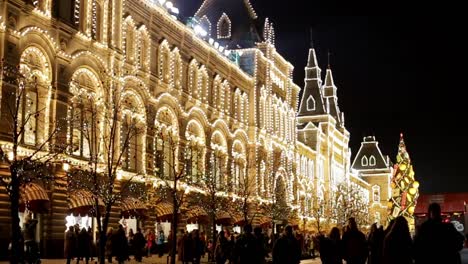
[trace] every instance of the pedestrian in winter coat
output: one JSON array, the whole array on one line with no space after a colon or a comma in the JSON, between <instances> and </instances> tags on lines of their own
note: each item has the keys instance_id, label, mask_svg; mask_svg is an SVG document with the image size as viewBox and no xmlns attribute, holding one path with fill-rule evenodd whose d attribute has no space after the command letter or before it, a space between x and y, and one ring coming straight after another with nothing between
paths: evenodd
<instances>
[{"instance_id":1,"label":"pedestrian in winter coat","mask_svg":"<svg viewBox=\"0 0 468 264\"><path fill-rule=\"evenodd\" d=\"M79 259L81 259L85 260L85 263L88 264L89 262L91 245L91 241L92 241L86 229L87 228L82 228L81 232L79 233L77 241L78 241L78 255Z\"/></svg>"},{"instance_id":2,"label":"pedestrian in winter coat","mask_svg":"<svg viewBox=\"0 0 468 264\"><path fill-rule=\"evenodd\" d=\"M109 263L112 263L113 251L113 239L114 233L112 227L109 227L107 231L105 245L105 255Z\"/></svg>"},{"instance_id":3,"label":"pedestrian in winter coat","mask_svg":"<svg viewBox=\"0 0 468 264\"><path fill-rule=\"evenodd\" d=\"M265 258L266 258L268 254L267 243L266 238L262 232L262 231L261 227L256 227L255 229L254 227L255 247L256 247L254 256L252 256L254 259L254 263L263 264L267 263L266 262Z\"/></svg>"},{"instance_id":4,"label":"pedestrian in winter coat","mask_svg":"<svg viewBox=\"0 0 468 264\"><path fill-rule=\"evenodd\" d=\"M320 258L323 264L342 264L342 242L340 236L340 232L338 228L334 227L331 231L328 237L323 236L319 237L319 246Z\"/></svg>"},{"instance_id":5,"label":"pedestrian in winter coat","mask_svg":"<svg viewBox=\"0 0 468 264\"><path fill-rule=\"evenodd\" d=\"M119 225L119 227L116 233L113 237L112 246L114 253L117 259L119 264L125 263L123 262L128 259L128 242L127 238L125 234L125 230L124 230L122 225Z\"/></svg>"},{"instance_id":6,"label":"pedestrian in winter coat","mask_svg":"<svg viewBox=\"0 0 468 264\"><path fill-rule=\"evenodd\" d=\"M368 256L368 250L367 241L365 236L362 232L358 230L357 224L354 218L350 218L348 221L348 224L346 232L344 232L342 242L343 240L344 254L344 258L347 262L347 264L365 264Z\"/></svg>"},{"instance_id":7,"label":"pedestrian in winter coat","mask_svg":"<svg viewBox=\"0 0 468 264\"><path fill-rule=\"evenodd\" d=\"M166 239L163 231L161 230L159 233L156 243L157 244L158 256L161 257L163 256L164 252L164 244Z\"/></svg>"},{"instance_id":8,"label":"pedestrian in winter coat","mask_svg":"<svg viewBox=\"0 0 468 264\"><path fill-rule=\"evenodd\" d=\"M203 248L203 244L198 230L194 230L192 231L193 249L193 264L198 264L200 263L201 255L202 255L204 250Z\"/></svg>"},{"instance_id":9,"label":"pedestrian in winter coat","mask_svg":"<svg viewBox=\"0 0 468 264\"><path fill-rule=\"evenodd\" d=\"M395 219L395 222L391 229L384 239L383 256L383 264L412 264L412 240L410 235L407 220L402 216L400 216Z\"/></svg>"},{"instance_id":10,"label":"pedestrian in winter coat","mask_svg":"<svg viewBox=\"0 0 468 264\"><path fill-rule=\"evenodd\" d=\"M275 244L273 248L273 264L296 264L300 263L301 255L301 251L300 244L294 236L292 227L289 225L285 227L283 235L278 239L277 239Z\"/></svg>"},{"instance_id":11,"label":"pedestrian in winter coat","mask_svg":"<svg viewBox=\"0 0 468 264\"><path fill-rule=\"evenodd\" d=\"M152 230L148 229L146 237L146 244L147 256L150 257L151 257L152 253L152 251L155 241L155 235Z\"/></svg>"},{"instance_id":12,"label":"pedestrian in winter coat","mask_svg":"<svg viewBox=\"0 0 468 264\"><path fill-rule=\"evenodd\" d=\"M236 264L254 263L255 256L257 252L256 251L256 239L252 233L252 225L248 224L244 226L244 233L238 236L235 243L234 250L234 257L233 259Z\"/></svg>"},{"instance_id":13,"label":"pedestrian in winter coat","mask_svg":"<svg viewBox=\"0 0 468 264\"><path fill-rule=\"evenodd\" d=\"M224 232L220 232L217 238L217 240L214 251L214 257L217 264L223 264L227 261L230 256L229 243L230 236L229 231L225 227Z\"/></svg>"},{"instance_id":14,"label":"pedestrian in winter coat","mask_svg":"<svg viewBox=\"0 0 468 264\"><path fill-rule=\"evenodd\" d=\"M137 232L135 234L133 238L133 244L135 260L138 262L142 262L142 257L144 249L145 244L146 242L140 228L137 228Z\"/></svg>"},{"instance_id":15,"label":"pedestrian in winter coat","mask_svg":"<svg viewBox=\"0 0 468 264\"><path fill-rule=\"evenodd\" d=\"M75 255L76 241L76 237L75 233L74 228L73 226L69 226L69 229L66 231L65 236L64 251L64 255L67 260L67 264L70 264L71 258L72 260Z\"/></svg>"},{"instance_id":16,"label":"pedestrian in winter coat","mask_svg":"<svg viewBox=\"0 0 468 264\"><path fill-rule=\"evenodd\" d=\"M183 252L182 259L183 263L192 263L194 258L194 253L193 251L194 245L192 236L188 233L186 235L185 233L183 244Z\"/></svg>"},{"instance_id":17,"label":"pedestrian in winter coat","mask_svg":"<svg viewBox=\"0 0 468 264\"><path fill-rule=\"evenodd\" d=\"M371 231L368 238L369 251L370 251L369 255L368 264L381 264L382 262L382 256L384 236L384 231L382 226L381 225L378 229L376 224L374 223L371 228Z\"/></svg>"},{"instance_id":18,"label":"pedestrian in winter coat","mask_svg":"<svg viewBox=\"0 0 468 264\"><path fill-rule=\"evenodd\" d=\"M183 251L184 247L185 233L181 228L180 233L177 239L177 260L179 261L183 261L183 256L184 252Z\"/></svg>"},{"instance_id":19,"label":"pedestrian in winter coat","mask_svg":"<svg viewBox=\"0 0 468 264\"><path fill-rule=\"evenodd\" d=\"M428 211L429 219L423 223L416 234L414 242L415 262L417 264L437 264L441 263L448 264L457 264L461 263L461 260L459 252L463 247L464 238L455 228L452 223L443 223L442 221L440 204L433 203L429 206Z\"/></svg>"}]
</instances>

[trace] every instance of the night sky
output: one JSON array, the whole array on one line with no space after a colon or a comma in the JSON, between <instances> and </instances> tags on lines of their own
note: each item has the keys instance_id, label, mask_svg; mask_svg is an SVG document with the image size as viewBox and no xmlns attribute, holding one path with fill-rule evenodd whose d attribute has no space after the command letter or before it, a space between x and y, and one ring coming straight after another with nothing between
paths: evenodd
<instances>
[{"instance_id":1,"label":"night sky","mask_svg":"<svg viewBox=\"0 0 468 264\"><path fill-rule=\"evenodd\" d=\"M354 158L360 146L363 136L372 135L376 137L384 155L388 155L395 163L400 133L404 133L407 149L412 159L417 179L421 182L421 193L468 191L468 176L463 166L468 147L465 129L467 119L465 106L468 102L462 94L467 87L465 79L468 59L466 35L466 15L458 14L462 7L453 6L445 7L436 1L433 7L428 1L411 7L406 3L377 1L369 2L343 1L339 3L328 0L250 0L261 20L268 16L275 25L278 51L295 66L294 81L302 88L309 44L309 28L313 28L314 44L323 73L327 64L327 51L331 52L331 66L338 91L340 109L345 112L346 127L351 133L351 147ZM178 0L176 3L183 15L193 15L201 4L202 0Z\"/></svg>"}]
</instances>

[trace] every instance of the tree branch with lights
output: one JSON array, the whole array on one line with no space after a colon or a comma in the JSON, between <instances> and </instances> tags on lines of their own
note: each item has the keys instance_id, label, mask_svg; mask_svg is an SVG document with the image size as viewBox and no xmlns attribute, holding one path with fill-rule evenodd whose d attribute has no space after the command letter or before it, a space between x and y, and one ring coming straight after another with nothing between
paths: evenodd
<instances>
[{"instance_id":1,"label":"tree branch with lights","mask_svg":"<svg viewBox=\"0 0 468 264\"><path fill-rule=\"evenodd\" d=\"M0 161L8 166L11 175L4 177L0 177L0 185L6 189L10 203L11 225L12 234L11 241L11 263L20 263L23 249L21 248L20 241L21 234L19 214L21 196L20 190L28 184L41 182L46 185L54 180L54 176L51 172L53 164L63 149L63 145L58 137L58 133L61 128L58 124L49 123L46 108L50 97L43 97L39 96L44 88L38 86L40 81L33 73L8 63L2 59L0 66L0 83L2 87L1 106L1 117L6 127L5 133L11 143L0 146ZM39 105L42 101L46 102Z\"/></svg>"}]
</instances>

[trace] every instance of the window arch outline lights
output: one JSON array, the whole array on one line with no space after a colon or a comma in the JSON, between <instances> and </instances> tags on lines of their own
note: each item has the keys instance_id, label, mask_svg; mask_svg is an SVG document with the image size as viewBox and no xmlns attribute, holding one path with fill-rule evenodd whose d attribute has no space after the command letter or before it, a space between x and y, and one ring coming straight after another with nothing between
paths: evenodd
<instances>
[{"instance_id":1,"label":"window arch outline lights","mask_svg":"<svg viewBox=\"0 0 468 264\"><path fill-rule=\"evenodd\" d=\"M367 156L363 156L361 159L361 166L366 167L370 164L369 163Z\"/></svg>"},{"instance_id":2,"label":"window arch outline lights","mask_svg":"<svg viewBox=\"0 0 468 264\"><path fill-rule=\"evenodd\" d=\"M220 39L226 39L231 38L231 31L232 23L230 19L226 13L223 13L218 21L217 26L217 38Z\"/></svg>"}]
</instances>

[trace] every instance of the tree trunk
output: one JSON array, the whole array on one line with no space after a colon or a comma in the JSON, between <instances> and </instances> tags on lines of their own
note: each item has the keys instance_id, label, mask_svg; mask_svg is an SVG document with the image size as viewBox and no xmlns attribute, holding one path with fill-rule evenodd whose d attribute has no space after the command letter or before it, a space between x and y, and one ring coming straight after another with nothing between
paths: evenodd
<instances>
[{"instance_id":1,"label":"tree trunk","mask_svg":"<svg viewBox=\"0 0 468 264\"><path fill-rule=\"evenodd\" d=\"M21 227L19 226L20 222L19 216L18 211L19 213L19 207L20 191L19 193L20 184L17 173L17 169L15 167L15 163L10 166L11 179L9 196L11 205L10 209L11 223L11 242L12 246L11 251L11 255L10 264L16 264L22 262L23 251L22 244L25 241L21 241Z\"/></svg>"},{"instance_id":2,"label":"tree trunk","mask_svg":"<svg viewBox=\"0 0 468 264\"><path fill-rule=\"evenodd\" d=\"M177 232L178 216L177 211L178 213L178 207L176 203L176 199L173 199L173 220L171 224L172 235L172 239L171 252L172 252L170 257L171 261L170 262L171 264L175 264L176 262L177 242ZM179 254L182 252L178 252Z\"/></svg>"}]
</instances>

